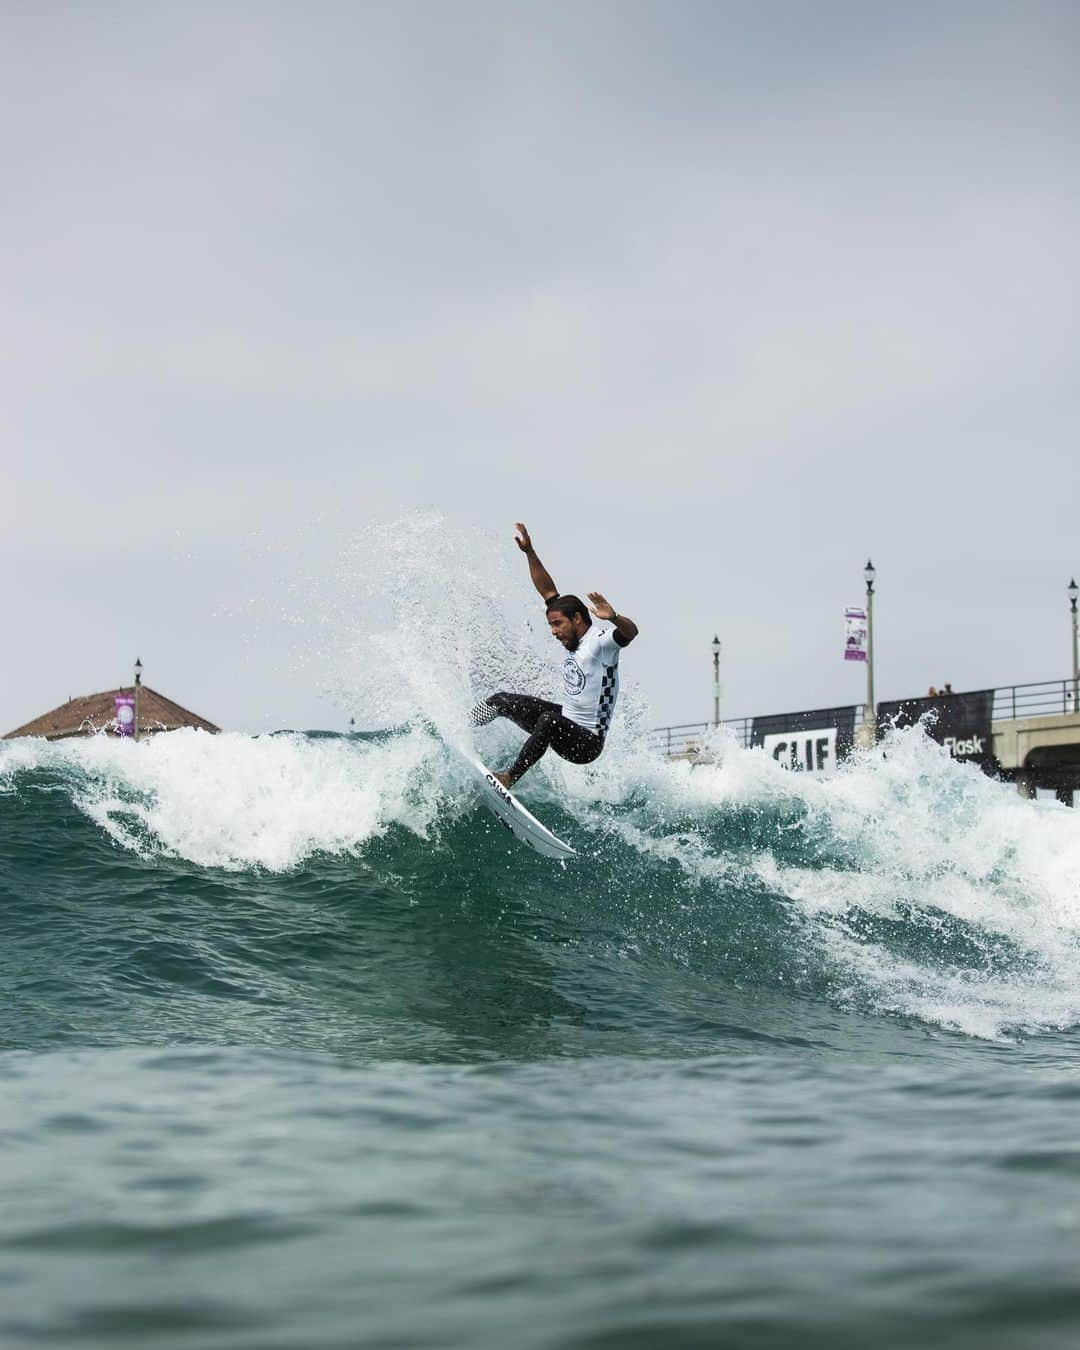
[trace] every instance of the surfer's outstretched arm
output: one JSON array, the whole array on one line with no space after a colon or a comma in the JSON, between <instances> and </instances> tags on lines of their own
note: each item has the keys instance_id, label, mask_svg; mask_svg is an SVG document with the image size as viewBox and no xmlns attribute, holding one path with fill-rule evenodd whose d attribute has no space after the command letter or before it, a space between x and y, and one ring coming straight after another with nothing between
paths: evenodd
<instances>
[{"instance_id":1,"label":"surfer's outstretched arm","mask_svg":"<svg viewBox=\"0 0 1080 1350\"><path fill-rule=\"evenodd\" d=\"M515 525L518 532L515 541L519 548L526 554L532 582L542 598L546 601L555 597L559 594L558 588L536 554L526 526L520 522Z\"/></svg>"},{"instance_id":2,"label":"surfer's outstretched arm","mask_svg":"<svg viewBox=\"0 0 1080 1350\"><path fill-rule=\"evenodd\" d=\"M601 620L612 623L617 635L616 640L619 646L626 646L638 635L639 630L636 624L626 616L618 614L600 592L588 592L588 598L592 603L590 607L592 613Z\"/></svg>"}]
</instances>

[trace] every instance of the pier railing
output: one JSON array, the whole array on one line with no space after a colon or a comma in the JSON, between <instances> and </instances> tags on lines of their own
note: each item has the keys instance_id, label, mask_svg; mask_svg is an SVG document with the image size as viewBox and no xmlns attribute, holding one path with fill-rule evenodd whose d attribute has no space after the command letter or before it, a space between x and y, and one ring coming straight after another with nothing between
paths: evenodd
<instances>
[{"instance_id":1,"label":"pier railing","mask_svg":"<svg viewBox=\"0 0 1080 1350\"><path fill-rule=\"evenodd\" d=\"M1078 712L1076 683L1070 679L1001 687L994 689L993 721L1021 719L1031 717L1074 713Z\"/></svg>"},{"instance_id":2,"label":"pier railing","mask_svg":"<svg viewBox=\"0 0 1080 1350\"><path fill-rule=\"evenodd\" d=\"M1078 712L1076 684L1071 679L1037 682L994 688L993 722ZM691 754L703 747L707 739L726 731L743 749L750 746L754 717L722 719L719 724L700 722L658 727L648 733L650 748L668 757ZM854 724L861 725L865 715L865 704L857 704Z\"/></svg>"},{"instance_id":3,"label":"pier railing","mask_svg":"<svg viewBox=\"0 0 1080 1350\"><path fill-rule=\"evenodd\" d=\"M705 722L673 725L651 729L648 733L649 748L669 758L690 754L701 748L707 737L717 733L717 724ZM722 720L718 726L734 732L739 744L745 747L749 745L749 729L752 718Z\"/></svg>"}]
</instances>

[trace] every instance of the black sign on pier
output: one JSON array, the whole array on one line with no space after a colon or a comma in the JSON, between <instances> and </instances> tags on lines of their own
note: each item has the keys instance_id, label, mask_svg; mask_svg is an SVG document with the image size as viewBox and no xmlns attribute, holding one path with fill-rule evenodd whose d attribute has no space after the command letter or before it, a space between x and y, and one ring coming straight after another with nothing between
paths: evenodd
<instances>
[{"instance_id":1,"label":"black sign on pier","mask_svg":"<svg viewBox=\"0 0 1080 1350\"><path fill-rule=\"evenodd\" d=\"M914 725L928 712L935 714L923 724L928 735L948 749L953 758L961 762L974 763L989 775L996 774L998 766L993 753L992 720L994 690L983 690L881 703L877 704L877 727L879 738L892 726L903 728Z\"/></svg>"},{"instance_id":2,"label":"black sign on pier","mask_svg":"<svg viewBox=\"0 0 1080 1350\"><path fill-rule=\"evenodd\" d=\"M854 737L855 705L756 717L752 721L750 745L765 749L783 768L828 774L851 753Z\"/></svg>"}]
</instances>

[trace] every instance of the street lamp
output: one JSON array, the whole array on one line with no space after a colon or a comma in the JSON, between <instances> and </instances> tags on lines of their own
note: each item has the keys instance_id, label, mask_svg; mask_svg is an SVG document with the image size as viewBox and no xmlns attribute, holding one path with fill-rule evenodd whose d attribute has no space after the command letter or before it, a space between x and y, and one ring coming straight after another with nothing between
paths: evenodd
<instances>
[{"instance_id":1,"label":"street lamp","mask_svg":"<svg viewBox=\"0 0 1080 1350\"><path fill-rule=\"evenodd\" d=\"M714 635L711 646L713 659L713 672L714 726L718 726L721 691L719 677L719 662L722 643L718 637Z\"/></svg>"},{"instance_id":2,"label":"street lamp","mask_svg":"<svg viewBox=\"0 0 1080 1350\"><path fill-rule=\"evenodd\" d=\"M1073 691L1074 713L1080 712L1080 655L1078 651L1078 618L1077 605L1079 589L1075 578L1071 578L1067 591L1070 599L1072 640L1073 680Z\"/></svg>"},{"instance_id":3,"label":"street lamp","mask_svg":"<svg viewBox=\"0 0 1080 1350\"><path fill-rule=\"evenodd\" d=\"M140 733L140 703L142 662L137 656L134 669L134 739L138 741Z\"/></svg>"},{"instance_id":4,"label":"street lamp","mask_svg":"<svg viewBox=\"0 0 1080 1350\"><path fill-rule=\"evenodd\" d=\"M874 694L874 679L873 614L874 583L876 573L872 561L868 559L864 571L866 587L867 637L867 691L863 727L866 748L872 748L876 738L876 716Z\"/></svg>"}]
</instances>

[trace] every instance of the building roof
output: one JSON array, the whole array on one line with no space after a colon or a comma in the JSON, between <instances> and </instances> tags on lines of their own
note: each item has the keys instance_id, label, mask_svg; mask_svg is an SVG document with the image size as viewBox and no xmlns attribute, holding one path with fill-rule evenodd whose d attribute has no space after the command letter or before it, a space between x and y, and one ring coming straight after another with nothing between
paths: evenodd
<instances>
[{"instance_id":1,"label":"building roof","mask_svg":"<svg viewBox=\"0 0 1080 1350\"><path fill-rule=\"evenodd\" d=\"M4 739L30 736L57 739L91 734L103 730L115 730L115 696L119 694L134 695L134 685L70 699L64 704L7 733ZM191 727L217 733L221 729L143 684L140 689L139 710L140 735Z\"/></svg>"}]
</instances>

